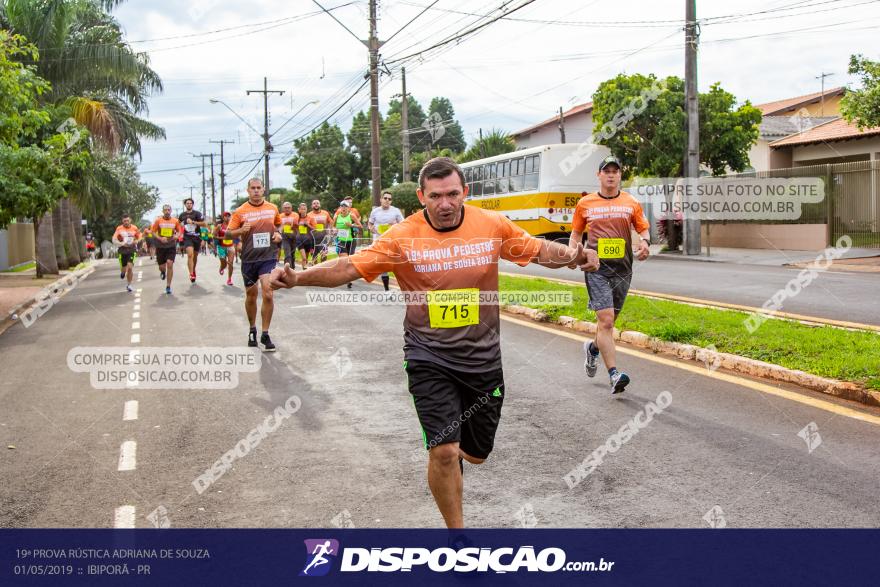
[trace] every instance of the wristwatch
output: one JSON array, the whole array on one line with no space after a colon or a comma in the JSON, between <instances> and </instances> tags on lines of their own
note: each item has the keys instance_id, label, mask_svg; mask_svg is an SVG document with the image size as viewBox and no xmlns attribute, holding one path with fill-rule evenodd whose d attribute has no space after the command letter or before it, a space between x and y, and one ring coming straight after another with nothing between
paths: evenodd
<instances>
[{"instance_id":1,"label":"wristwatch","mask_svg":"<svg viewBox=\"0 0 880 587\"><path fill-rule=\"evenodd\" d=\"M646 241L649 246L651 245L651 242L649 238L641 237L640 236L640 240Z\"/></svg>"}]
</instances>

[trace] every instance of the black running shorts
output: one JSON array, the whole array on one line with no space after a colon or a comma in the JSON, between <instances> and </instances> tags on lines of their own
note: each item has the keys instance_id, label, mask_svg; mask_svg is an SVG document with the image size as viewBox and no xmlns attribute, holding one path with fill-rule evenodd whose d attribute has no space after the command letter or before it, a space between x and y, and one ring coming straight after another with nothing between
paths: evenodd
<instances>
[{"instance_id":1,"label":"black running shorts","mask_svg":"<svg viewBox=\"0 0 880 587\"><path fill-rule=\"evenodd\" d=\"M156 256L157 264L161 266L162 265L169 261L173 263L176 257L176 247L161 247L156 249Z\"/></svg>"},{"instance_id":2,"label":"black running shorts","mask_svg":"<svg viewBox=\"0 0 880 587\"><path fill-rule=\"evenodd\" d=\"M427 449L446 443L459 442L461 450L471 456L482 459L487 458L493 449L495 434L499 423L505 388L501 369L477 373L455 371L447 367L424 361L407 361L405 367L409 381L409 388L422 429L423 441Z\"/></svg>"}]
</instances>

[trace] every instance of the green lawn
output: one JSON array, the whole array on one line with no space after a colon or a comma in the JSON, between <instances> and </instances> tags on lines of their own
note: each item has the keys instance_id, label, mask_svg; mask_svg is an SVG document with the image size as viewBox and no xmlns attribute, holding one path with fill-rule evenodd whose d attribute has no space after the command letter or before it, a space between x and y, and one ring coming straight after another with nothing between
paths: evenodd
<instances>
[{"instance_id":1,"label":"green lawn","mask_svg":"<svg viewBox=\"0 0 880 587\"><path fill-rule=\"evenodd\" d=\"M26 271L35 268L35 262L29 262L31 263L24 264L11 269L5 270L2 272L7 273L16 273Z\"/></svg>"},{"instance_id":2,"label":"green lawn","mask_svg":"<svg viewBox=\"0 0 880 587\"><path fill-rule=\"evenodd\" d=\"M718 351L739 355L826 377L865 384L869 388L880 389L880 334L866 331L849 331L831 327L814 327L787 320L768 319L753 335L743 326L748 313L696 307L685 304L630 295L616 325L620 330L635 330L663 340L690 344L703 347L714 344ZM588 295L584 286L566 285L541 279L502 276L499 284L502 291L529 291L534 290L571 291L573 295L573 306L534 306L546 312L554 320L562 314L583 320L595 321L595 313L587 309Z\"/></svg>"}]
</instances>

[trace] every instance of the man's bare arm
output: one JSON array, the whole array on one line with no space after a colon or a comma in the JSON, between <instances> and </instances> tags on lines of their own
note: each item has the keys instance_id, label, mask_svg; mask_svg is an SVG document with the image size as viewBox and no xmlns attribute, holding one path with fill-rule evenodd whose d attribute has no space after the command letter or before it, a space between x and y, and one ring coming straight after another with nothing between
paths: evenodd
<instances>
[{"instance_id":1,"label":"man's bare arm","mask_svg":"<svg viewBox=\"0 0 880 587\"><path fill-rule=\"evenodd\" d=\"M549 268L558 268L568 266L573 268L578 267L586 271L595 271L598 267L598 258L595 251L584 249L579 241L575 247L566 246L556 242L544 240L541 244L541 248L537 257L531 261Z\"/></svg>"},{"instance_id":2,"label":"man's bare arm","mask_svg":"<svg viewBox=\"0 0 880 587\"><path fill-rule=\"evenodd\" d=\"M297 286L307 286L332 288L358 279L362 277L348 257L344 257L326 261L304 271L296 272L287 265L283 268L277 268L272 272L270 282L273 289L290 288Z\"/></svg>"}]
</instances>

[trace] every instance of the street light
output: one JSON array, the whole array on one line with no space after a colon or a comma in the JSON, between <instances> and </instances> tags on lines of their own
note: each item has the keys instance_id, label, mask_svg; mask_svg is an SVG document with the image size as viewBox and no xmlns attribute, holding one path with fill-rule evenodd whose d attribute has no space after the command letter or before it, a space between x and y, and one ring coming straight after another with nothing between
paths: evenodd
<instances>
[{"instance_id":1,"label":"street light","mask_svg":"<svg viewBox=\"0 0 880 587\"><path fill-rule=\"evenodd\" d=\"M212 98L208 101L213 104L217 104L218 103L224 106L238 118L243 122L252 130L259 135L262 134L257 130L246 120L236 112L227 104L221 100Z\"/></svg>"}]
</instances>

